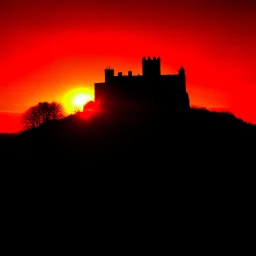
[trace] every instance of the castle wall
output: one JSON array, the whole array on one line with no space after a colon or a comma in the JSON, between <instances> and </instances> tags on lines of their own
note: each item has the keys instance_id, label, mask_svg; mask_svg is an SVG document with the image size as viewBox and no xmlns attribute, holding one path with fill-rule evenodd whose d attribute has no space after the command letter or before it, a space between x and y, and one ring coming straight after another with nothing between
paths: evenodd
<instances>
[{"instance_id":1,"label":"castle wall","mask_svg":"<svg viewBox=\"0 0 256 256\"><path fill-rule=\"evenodd\" d=\"M160 106L161 105L167 106L170 105L178 105L175 99L179 99L186 94L185 86L179 76L180 75L175 75L171 76L163 76L156 79L148 79L142 76L132 77L127 76L119 77L117 76L107 83L95 84L95 100L105 101L105 108L109 108L107 106L114 105L114 106L129 105L147 104L152 103Z\"/></svg>"},{"instance_id":2,"label":"castle wall","mask_svg":"<svg viewBox=\"0 0 256 256\"><path fill-rule=\"evenodd\" d=\"M114 70L110 69L105 70L105 83L95 83L95 101L99 101L104 110L111 109L120 109L123 107L132 107L136 106L139 107L148 105L166 108L189 108L189 99L186 91L185 72L183 68L180 69L178 74L172 75L160 75L160 59L158 58L149 59L143 58L142 63L143 75L136 76L132 76L132 72L130 70L128 75L124 76L120 71L116 77L114 74Z\"/></svg>"}]
</instances>

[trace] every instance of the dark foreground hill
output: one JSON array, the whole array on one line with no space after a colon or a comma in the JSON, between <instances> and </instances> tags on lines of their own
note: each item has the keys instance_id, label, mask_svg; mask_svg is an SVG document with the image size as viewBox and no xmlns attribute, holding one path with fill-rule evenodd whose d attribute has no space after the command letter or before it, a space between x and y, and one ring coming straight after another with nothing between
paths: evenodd
<instances>
[{"instance_id":1,"label":"dark foreground hill","mask_svg":"<svg viewBox=\"0 0 256 256\"><path fill-rule=\"evenodd\" d=\"M114 170L121 173L164 172L179 173L185 171L193 174L197 171L212 172L227 172L239 168L248 169L254 158L256 135L256 127L236 118L232 114L212 112L200 109L192 109L183 115L176 115L168 113L125 113L113 115L101 113L96 113L90 117L83 116L83 114L72 115L62 120L49 122L36 129L27 131L18 136L1 140L1 161L8 163L4 168L29 169L54 172L69 170L73 172L100 172L109 173Z\"/></svg>"},{"instance_id":2,"label":"dark foreground hill","mask_svg":"<svg viewBox=\"0 0 256 256\"><path fill-rule=\"evenodd\" d=\"M200 233L200 246L212 243L208 248L216 248L216 237L227 245L227 237L237 238L239 234L246 234L239 228L250 225L254 198L254 187L256 127L236 118L231 114L208 112L210 111L192 109L181 116L168 113L123 113L116 116L99 113L89 117L79 114L70 116L62 120L46 123L39 128L25 132L18 136L1 140L1 178L8 215L16 225L21 225L14 220L21 219L26 225L21 230L27 229L27 223L37 223L41 230L57 225L60 231L67 228L67 221L79 227L85 221L93 224L93 231L97 227L108 231L118 227L128 235L129 229L135 237L140 227L142 233L152 237L161 236L161 241L166 240L166 232L174 231L174 239L177 240L186 233L188 243L194 239L196 231ZM185 238L181 238L179 244L183 249ZM110 236L104 233L104 237ZM194 242L189 246L195 246Z\"/></svg>"}]
</instances>

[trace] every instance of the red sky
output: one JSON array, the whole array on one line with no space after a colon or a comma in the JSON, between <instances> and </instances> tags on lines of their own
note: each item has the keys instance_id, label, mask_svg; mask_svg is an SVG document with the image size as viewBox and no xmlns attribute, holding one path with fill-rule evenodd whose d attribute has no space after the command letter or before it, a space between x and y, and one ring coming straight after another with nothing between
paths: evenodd
<instances>
[{"instance_id":1,"label":"red sky","mask_svg":"<svg viewBox=\"0 0 256 256\"><path fill-rule=\"evenodd\" d=\"M130 70L135 74L141 72L141 60L143 56L161 57L162 73L176 73L182 64L187 72L187 90L190 96L191 104L212 108L224 108L247 121L256 123L256 89L253 74L255 73L256 41L255 27L256 23L256 4L249 0L185 0L181 1L163 0L132 0L128 1L106 0L81 1L75 0L66 1L41 0L0 0L0 112L7 112L20 113L41 101L50 101L54 100L62 102L64 97L69 91L78 87L93 88L93 83L104 81L104 68L110 66L114 68L116 73L121 70L124 74ZM18 114L8 114L12 122L2 113L0 117L0 132L12 132L20 129Z\"/></svg>"}]
</instances>

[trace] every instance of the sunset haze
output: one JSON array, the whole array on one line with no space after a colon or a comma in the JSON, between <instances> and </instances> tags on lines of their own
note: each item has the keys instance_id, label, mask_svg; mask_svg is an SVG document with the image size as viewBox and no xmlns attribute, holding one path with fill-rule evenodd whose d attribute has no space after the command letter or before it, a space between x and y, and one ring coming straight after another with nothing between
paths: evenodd
<instances>
[{"instance_id":1,"label":"sunset haze","mask_svg":"<svg viewBox=\"0 0 256 256\"><path fill-rule=\"evenodd\" d=\"M201 106L212 109L223 109L231 112L247 121L256 123L256 118L254 114L256 110L256 91L254 79L256 50L255 19L256 4L252 1L211 0L207 1L199 0L185 0L181 1L163 0L132 0L128 1L106 0L81 1L75 0L69 1L65 0L61 1L49 0L40 1L24 0L2 0L0 6L0 132L14 132L20 130L20 115L31 106L43 101L56 101L63 104L67 113L73 112L71 103L75 96L67 98L70 93L83 88L88 94L88 101L93 99L94 83L104 81L104 69L109 66L115 69L115 74L120 71L126 74L131 69L134 75L142 73L141 64L142 57L155 56L161 58L161 74L168 74L177 73L181 65L186 69L187 90L189 94L191 106Z\"/></svg>"}]
</instances>

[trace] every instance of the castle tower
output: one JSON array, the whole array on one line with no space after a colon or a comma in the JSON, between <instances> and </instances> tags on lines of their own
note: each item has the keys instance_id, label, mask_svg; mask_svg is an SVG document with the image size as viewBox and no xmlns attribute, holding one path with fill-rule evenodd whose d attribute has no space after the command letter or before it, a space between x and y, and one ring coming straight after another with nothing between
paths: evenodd
<instances>
[{"instance_id":1,"label":"castle tower","mask_svg":"<svg viewBox=\"0 0 256 256\"><path fill-rule=\"evenodd\" d=\"M179 75L183 86L184 86L185 89L186 87L186 78L185 69L182 67L181 67L178 72Z\"/></svg>"},{"instance_id":2,"label":"castle tower","mask_svg":"<svg viewBox=\"0 0 256 256\"><path fill-rule=\"evenodd\" d=\"M185 76L185 70L182 65L181 68L179 70L179 75Z\"/></svg>"},{"instance_id":3,"label":"castle tower","mask_svg":"<svg viewBox=\"0 0 256 256\"><path fill-rule=\"evenodd\" d=\"M152 60L149 56L147 60L144 56L144 58L142 58L142 72L143 76L152 77L160 76L161 75L160 62L160 58L156 58L155 56Z\"/></svg>"},{"instance_id":4,"label":"castle tower","mask_svg":"<svg viewBox=\"0 0 256 256\"><path fill-rule=\"evenodd\" d=\"M110 82L114 76L114 69L108 68L106 69L105 70L105 82Z\"/></svg>"}]
</instances>

